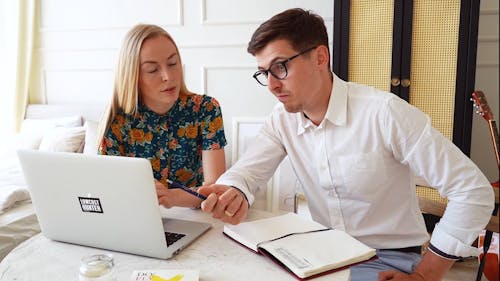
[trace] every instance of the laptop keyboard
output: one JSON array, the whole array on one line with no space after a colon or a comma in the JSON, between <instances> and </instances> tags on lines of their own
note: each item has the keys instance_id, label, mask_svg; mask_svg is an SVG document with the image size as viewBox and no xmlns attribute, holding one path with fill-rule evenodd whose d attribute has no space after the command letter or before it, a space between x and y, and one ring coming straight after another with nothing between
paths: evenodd
<instances>
[{"instance_id":1,"label":"laptop keyboard","mask_svg":"<svg viewBox=\"0 0 500 281\"><path fill-rule=\"evenodd\" d=\"M165 232L165 236L167 244L167 247L171 245L186 235L184 234L169 232Z\"/></svg>"}]
</instances>

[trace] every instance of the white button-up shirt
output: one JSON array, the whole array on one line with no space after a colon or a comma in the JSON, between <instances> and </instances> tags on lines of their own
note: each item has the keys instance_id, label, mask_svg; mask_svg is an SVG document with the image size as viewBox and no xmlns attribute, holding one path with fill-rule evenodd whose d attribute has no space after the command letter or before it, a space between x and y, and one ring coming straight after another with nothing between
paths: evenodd
<instances>
[{"instance_id":1,"label":"white button-up shirt","mask_svg":"<svg viewBox=\"0 0 500 281\"><path fill-rule=\"evenodd\" d=\"M489 220L493 206L493 193L488 181L475 164L450 141L431 126L429 117L397 96L367 86L343 81L334 75L333 86L326 115L317 127L301 113L288 113L280 103L276 106L256 138L243 157L220 178L216 183L234 186L242 190L251 204L254 199L253 194L267 182L285 156L289 157L292 167L303 187L313 219L326 226L344 230L369 246L379 249L398 248L421 245L429 239L419 206L413 176L420 176L449 200L445 214L433 232L431 244L446 254L454 256L470 256L478 254L478 250L470 246Z\"/></svg>"}]
</instances>

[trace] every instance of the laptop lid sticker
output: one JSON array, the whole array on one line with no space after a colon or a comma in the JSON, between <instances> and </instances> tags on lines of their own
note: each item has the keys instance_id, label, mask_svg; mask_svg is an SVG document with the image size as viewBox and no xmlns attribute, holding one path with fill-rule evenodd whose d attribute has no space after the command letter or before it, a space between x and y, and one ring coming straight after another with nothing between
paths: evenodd
<instances>
[{"instance_id":1,"label":"laptop lid sticker","mask_svg":"<svg viewBox=\"0 0 500 281\"><path fill-rule=\"evenodd\" d=\"M99 198L83 197L78 197L81 208L83 212L98 213L103 213L103 211L100 200Z\"/></svg>"}]
</instances>

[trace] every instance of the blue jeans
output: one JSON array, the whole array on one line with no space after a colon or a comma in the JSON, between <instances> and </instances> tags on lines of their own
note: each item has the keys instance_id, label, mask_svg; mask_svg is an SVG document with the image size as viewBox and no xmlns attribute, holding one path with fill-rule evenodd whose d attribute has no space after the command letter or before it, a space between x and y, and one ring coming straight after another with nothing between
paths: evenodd
<instances>
[{"instance_id":1,"label":"blue jeans","mask_svg":"<svg viewBox=\"0 0 500 281\"><path fill-rule=\"evenodd\" d=\"M420 263L422 256L416 253L410 253L388 250L378 250L376 251L378 258L376 260L359 264L350 268L351 274L351 281L367 281L378 280L378 274L383 271L390 270L395 270L407 273L413 272L414 268Z\"/></svg>"}]
</instances>

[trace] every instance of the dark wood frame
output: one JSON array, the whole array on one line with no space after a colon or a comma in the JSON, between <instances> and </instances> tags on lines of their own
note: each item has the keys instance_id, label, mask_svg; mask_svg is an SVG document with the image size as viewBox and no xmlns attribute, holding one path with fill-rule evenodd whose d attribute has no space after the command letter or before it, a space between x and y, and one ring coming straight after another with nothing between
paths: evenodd
<instances>
[{"instance_id":1,"label":"dark wood frame","mask_svg":"<svg viewBox=\"0 0 500 281\"><path fill-rule=\"evenodd\" d=\"M475 88L475 79L480 0L461 0L461 4L457 59L455 104L453 134L453 141L466 155L470 156L472 125L472 106L470 100L471 95ZM397 77L401 80L410 77L412 16L413 2L419 0L403 0L401 1L394 1L393 56L391 73L393 77ZM349 35L350 11L350 0L335 0L334 5L333 38L333 58L332 69L341 79L348 80ZM391 91L408 101L409 97L409 87L401 87L400 83L396 86L391 86Z\"/></svg>"}]
</instances>

